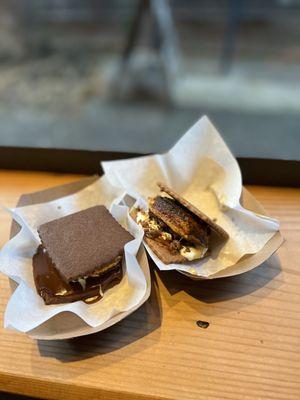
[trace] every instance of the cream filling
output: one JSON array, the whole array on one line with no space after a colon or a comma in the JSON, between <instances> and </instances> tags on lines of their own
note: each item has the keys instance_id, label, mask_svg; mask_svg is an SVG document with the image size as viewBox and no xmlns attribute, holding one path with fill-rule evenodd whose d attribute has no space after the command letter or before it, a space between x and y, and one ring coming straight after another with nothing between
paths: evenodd
<instances>
[{"instance_id":1,"label":"cream filling","mask_svg":"<svg viewBox=\"0 0 300 400\"><path fill-rule=\"evenodd\" d=\"M139 211L137 212L136 221L137 223L142 226L142 223L145 222L147 223L150 230L157 231L161 231L161 237L163 240L167 240L171 241L172 239L172 235L169 233L161 230L160 226L158 224L155 220L155 219L149 217L148 213L147 213L144 211Z\"/></svg>"},{"instance_id":2,"label":"cream filling","mask_svg":"<svg viewBox=\"0 0 300 400\"><path fill-rule=\"evenodd\" d=\"M161 235L161 238L164 240L172 241L172 235L170 233L163 231Z\"/></svg>"},{"instance_id":3,"label":"cream filling","mask_svg":"<svg viewBox=\"0 0 300 400\"><path fill-rule=\"evenodd\" d=\"M78 278L78 281L80 285L81 285L83 290L87 289L86 288L86 279L84 278Z\"/></svg>"},{"instance_id":4,"label":"cream filling","mask_svg":"<svg viewBox=\"0 0 300 400\"><path fill-rule=\"evenodd\" d=\"M73 282L78 282L81 286L84 291L86 288L86 279L90 277L97 277L101 274L96 272L95 273L91 275L87 275L77 279L78 280L73 280ZM120 261L122 257L121 256L117 258L117 260L107 265L101 272L101 273L105 272L111 268L117 265ZM101 284L100 287L100 293L102 296L101 291Z\"/></svg>"},{"instance_id":5,"label":"cream filling","mask_svg":"<svg viewBox=\"0 0 300 400\"><path fill-rule=\"evenodd\" d=\"M184 257L189 261L193 261L194 260L203 258L207 251L207 248L203 246L194 246L196 247L190 246L182 246L181 251L180 249L180 254Z\"/></svg>"},{"instance_id":6,"label":"cream filling","mask_svg":"<svg viewBox=\"0 0 300 400\"><path fill-rule=\"evenodd\" d=\"M141 210L137 212L136 217L136 221L139 225L142 222L144 222L148 220L149 218L147 213L143 211L142 212Z\"/></svg>"},{"instance_id":7,"label":"cream filling","mask_svg":"<svg viewBox=\"0 0 300 400\"><path fill-rule=\"evenodd\" d=\"M143 222L146 222L151 230L160 230L160 228L156 221L152 218L149 217L148 213L147 213L143 211L138 211L137 214L136 218L136 222L140 225L142 225Z\"/></svg>"},{"instance_id":8,"label":"cream filling","mask_svg":"<svg viewBox=\"0 0 300 400\"><path fill-rule=\"evenodd\" d=\"M179 253L189 261L193 261L194 260L203 258L207 251L207 248L203 246L182 246ZM145 222L148 224L149 229L156 231L161 230L161 229L155 220L149 217L148 213L141 210L137 212L136 218L136 222L140 225ZM160 237L164 240L172 241L172 236L169 232L161 231Z\"/></svg>"}]
</instances>

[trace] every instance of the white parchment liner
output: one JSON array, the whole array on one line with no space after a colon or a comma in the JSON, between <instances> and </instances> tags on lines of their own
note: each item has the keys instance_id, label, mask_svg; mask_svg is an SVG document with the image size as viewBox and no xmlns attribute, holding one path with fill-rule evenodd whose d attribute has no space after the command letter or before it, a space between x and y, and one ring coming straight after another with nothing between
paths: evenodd
<instances>
[{"instance_id":1,"label":"white parchment liner","mask_svg":"<svg viewBox=\"0 0 300 400\"><path fill-rule=\"evenodd\" d=\"M150 295L150 280L148 264L144 249L141 245L143 232L128 215L128 208L123 205L131 206L137 199L137 203L145 206L147 197L158 194L156 182L161 181L170 186L211 218L216 218L218 223L229 233L231 239L219 249L215 250L211 257L193 263L164 265L147 247L150 255L161 270L176 269L196 279L210 279L235 275L248 271L265 261L282 243L278 222L266 216L263 207L244 188L241 202L242 186L241 174L237 162L217 131L207 117L203 117L165 154L103 163L105 175L84 189L74 194L49 202L9 210L17 222L22 226L22 230L4 246L0 254L0 270L19 284L10 299L6 310L4 322L6 327L26 332L33 338L42 339L61 339L84 335L102 330L124 318L143 304ZM36 293L32 276L32 256L39 241L36 228L40 224L98 204L104 204L109 207L115 218L137 238L125 246L127 275L121 284L108 291L100 302L93 305L87 305L82 302L61 305L45 306L42 300Z\"/></svg>"},{"instance_id":2,"label":"white parchment liner","mask_svg":"<svg viewBox=\"0 0 300 400\"><path fill-rule=\"evenodd\" d=\"M148 196L155 196L159 191L156 183L160 181L165 183L179 193L220 225L230 236L229 240L220 247L214 248L211 255L199 261L189 262L185 264L165 264L147 247L149 253L160 270L170 270L175 269L192 275L196 277L208 278L218 276L222 276L221 272L230 267L231 271L230 275L234 275L234 266L246 255L255 254L262 250L270 240L279 230L279 224L276 220L246 209L240 203L242 188L241 173L237 162L218 132L207 117L202 117L166 154L140 157L132 159L103 162L102 164L107 180L115 187L125 191L141 203L145 202ZM248 257L248 262L244 270L250 270L252 260ZM271 254L279 247L276 241L277 248L272 248ZM244 272L239 269L239 273Z\"/></svg>"},{"instance_id":3,"label":"white parchment liner","mask_svg":"<svg viewBox=\"0 0 300 400\"><path fill-rule=\"evenodd\" d=\"M8 302L4 318L5 327L28 333L34 338L51 339L59 339L77 336L102 330L122 319L138 308L149 297L151 284L147 259L142 243L142 233L128 216L128 210L126 206L119 204L122 198L122 191L112 188L107 182L106 178L102 177L86 188L72 195L49 202L9 210L14 218L22 227L21 231L4 246L0 254L0 271L19 284ZM97 303L88 305L81 301L67 304L53 305L45 305L42 299L36 292L32 272L32 257L39 242L36 228L43 223L98 204L103 204L110 208L112 215L136 238L125 245L125 252L126 274L120 283L106 292L103 298ZM50 319L56 316L53 323ZM56 318L60 316L60 321Z\"/></svg>"}]
</instances>

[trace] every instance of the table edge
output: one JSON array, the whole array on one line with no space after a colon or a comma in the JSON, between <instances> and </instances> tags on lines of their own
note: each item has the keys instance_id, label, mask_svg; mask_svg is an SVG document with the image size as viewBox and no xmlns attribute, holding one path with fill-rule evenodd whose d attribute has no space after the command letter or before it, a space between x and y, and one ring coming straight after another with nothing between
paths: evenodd
<instances>
[{"instance_id":1,"label":"table edge","mask_svg":"<svg viewBox=\"0 0 300 400\"><path fill-rule=\"evenodd\" d=\"M137 157L147 155L147 154L127 152L83 150L73 149L10 147L0 146L0 169L32 171L41 171L71 173L88 174L102 174L101 162L105 161ZM300 187L300 160L275 159L248 157L237 157L237 161L241 170L243 178L243 183L247 185L256 185Z\"/></svg>"}]
</instances>

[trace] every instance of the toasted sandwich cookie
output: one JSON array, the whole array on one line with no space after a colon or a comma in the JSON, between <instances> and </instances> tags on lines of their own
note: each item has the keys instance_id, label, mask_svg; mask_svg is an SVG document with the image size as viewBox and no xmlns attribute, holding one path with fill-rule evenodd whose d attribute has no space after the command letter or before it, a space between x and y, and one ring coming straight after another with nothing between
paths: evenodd
<instances>
[{"instance_id":1,"label":"toasted sandwich cookie","mask_svg":"<svg viewBox=\"0 0 300 400\"><path fill-rule=\"evenodd\" d=\"M104 206L96 206L44 224L39 227L38 232L41 240L41 244L33 257L33 274L37 291L46 304L52 304L67 303L82 300L87 303L93 303L101 299L105 291L121 282L123 275L122 262L125 244L134 238L118 223Z\"/></svg>"},{"instance_id":2,"label":"toasted sandwich cookie","mask_svg":"<svg viewBox=\"0 0 300 400\"><path fill-rule=\"evenodd\" d=\"M183 263L200 259L209 254L211 241L211 235L214 231L221 239L228 240L228 234L219 226L207 216L178 194L164 184L158 184L162 192L164 192L170 197L164 196L158 196L149 199L148 206L148 211L137 209L131 210L131 215L140 226L144 229L146 242L152 250L165 264L174 263Z\"/></svg>"}]
</instances>

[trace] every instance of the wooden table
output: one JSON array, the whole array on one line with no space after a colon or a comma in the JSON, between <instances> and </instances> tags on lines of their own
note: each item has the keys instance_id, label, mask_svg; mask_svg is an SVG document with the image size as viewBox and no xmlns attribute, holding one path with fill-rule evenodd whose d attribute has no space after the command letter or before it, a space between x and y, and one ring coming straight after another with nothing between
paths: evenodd
<instances>
[{"instance_id":1,"label":"wooden table","mask_svg":"<svg viewBox=\"0 0 300 400\"><path fill-rule=\"evenodd\" d=\"M245 399L269 399L296 400L300 398L300 189L249 186L248 188L264 206L271 215L279 219L286 242L268 262L252 271L240 276L207 282L194 282L175 272L153 273L153 289L149 301L136 312L118 324L101 333L66 341L34 341L22 334L0 329L0 390L59 400L96 399ZM0 202L13 207L22 193L30 192L80 179L78 175L60 175L56 174L0 171ZM1 319L10 293L7 278L1 276ZM1 211L1 246L9 238L10 218ZM199 328L196 323L199 319L211 323L207 329Z\"/></svg>"}]
</instances>

